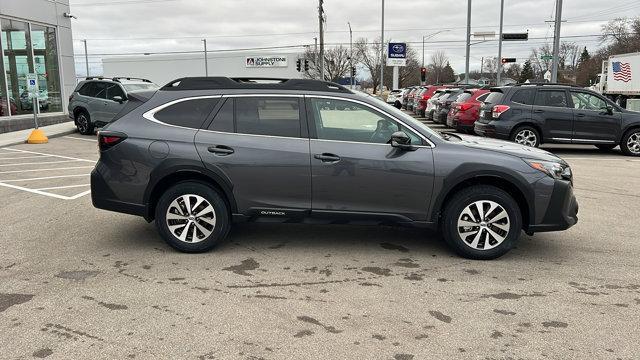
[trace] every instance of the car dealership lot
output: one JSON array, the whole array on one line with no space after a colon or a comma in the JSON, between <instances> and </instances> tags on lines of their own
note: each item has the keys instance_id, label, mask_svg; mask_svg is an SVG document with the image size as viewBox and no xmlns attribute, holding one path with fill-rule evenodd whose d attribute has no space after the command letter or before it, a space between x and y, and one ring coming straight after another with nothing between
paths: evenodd
<instances>
[{"instance_id":1,"label":"car dealership lot","mask_svg":"<svg viewBox=\"0 0 640 360\"><path fill-rule=\"evenodd\" d=\"M53 139L46 145L20 145L0 150L0 243L0 358L90 358L171 358L306 359L313 355L333 358L421 359L426 358L637 358L639 337L636 326L640 321L640 270L638 243L640 224L636 218L640 196L640 161L614 152L602 153L594 147L549 147L572 164L580 209L578 225L564 232L522 236L518 247L497 261L478 262L455 257L435 234L419 229L384 227L248 224L235 225L228 240L209 253L188 255L171 250L144 219L94 209L87 191L88 175L97 157L95 138L75 135Z\"/></svg>"}]
</instances>

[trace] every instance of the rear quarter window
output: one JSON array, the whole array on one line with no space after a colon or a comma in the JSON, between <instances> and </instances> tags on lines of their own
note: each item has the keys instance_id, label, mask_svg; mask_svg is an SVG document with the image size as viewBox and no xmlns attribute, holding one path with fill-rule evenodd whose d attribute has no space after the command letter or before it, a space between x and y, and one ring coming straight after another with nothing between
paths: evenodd
<instances>
[{"instance_id":1,"label":"rear quarter window","mask_svg":"<svg viewBox=\"0 0 640 360\"><path fill-rule=\"evenodd\" d=\"M511 100L511 102L519 104L528 105L533 105L534 101L535 91L535 89L519 89L512 95Z\"/></svg>"},{"instance_id":2,"label":"rear quarter window","mask_svg":"<svg viewBox=\"0 0 640 360\"><path fill-rule=\"evenodd\" d=\"M501 92L497 91L493 91L489 93L489 95L485 98L484 102L486 103L495 104L499 103L502 99L504 94Z\"/></svg>"},{"instance_id":3,"label":"rear quarter window","mask_svg":"<svg viewBox=\"0 0 640 360\"><path fill-rule=\"evenodd\" d=\"M206 98L202 99L194 99L182 101L171 105L161 110L154 114L155 119L164 123L172 125L196 129L200 128L203 123L219 101L219 98Z\"/></svg>"}]
</instances>

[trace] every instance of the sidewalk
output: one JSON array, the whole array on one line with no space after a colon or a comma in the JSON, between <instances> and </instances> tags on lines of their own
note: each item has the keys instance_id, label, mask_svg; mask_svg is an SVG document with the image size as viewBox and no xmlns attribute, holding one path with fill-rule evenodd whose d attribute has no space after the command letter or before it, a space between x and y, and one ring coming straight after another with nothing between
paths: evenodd
<instances>
[{"instance_id":1,"label":"sidewalk","mask_svg":"<svg viewBox=\"0 0 640 360\"><path fill-rule=\"evenodd\" d=\"M77 131L73 121L40 127L48 138L56 137L74 133ZM26 129L28 130L23 130L0 134L0 147L15 145L24 143L33 129Z\"/></svg>"}]
</instances>

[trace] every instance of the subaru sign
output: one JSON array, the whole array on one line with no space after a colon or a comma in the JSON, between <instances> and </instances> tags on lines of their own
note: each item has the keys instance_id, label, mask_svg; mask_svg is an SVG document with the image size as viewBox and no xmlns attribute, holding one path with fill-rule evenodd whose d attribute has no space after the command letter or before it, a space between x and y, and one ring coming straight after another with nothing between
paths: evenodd
<instances>
[{"instance_id":1,"label":"subaru sign","mask_svg":"<svg viewBox=\"0 0 640 360\"><path fill-rule=\"evenodd\" d=\"M387 66L406 66L406 43L388 43L388 47Z\"/></svg>"}]
</instances>

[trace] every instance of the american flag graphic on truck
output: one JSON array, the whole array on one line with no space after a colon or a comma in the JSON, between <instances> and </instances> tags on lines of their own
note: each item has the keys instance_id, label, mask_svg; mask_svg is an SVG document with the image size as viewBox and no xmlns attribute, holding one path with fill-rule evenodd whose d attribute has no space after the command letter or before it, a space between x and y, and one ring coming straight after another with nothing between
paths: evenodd
<instances>
[{"instance_id":1,"label":"american flag graphic on truck","mask_svg":"<svg viewBox=\"0 0 640 360\"><path fill-rule=\"evenodd\" d=\"M631 67L629 63L617 62L612 62L613 77L615 81L629 82L632 78Z\"/></svg>"}]
</instances>

